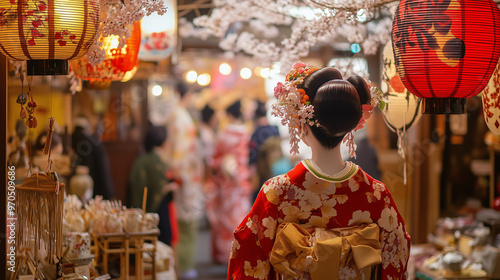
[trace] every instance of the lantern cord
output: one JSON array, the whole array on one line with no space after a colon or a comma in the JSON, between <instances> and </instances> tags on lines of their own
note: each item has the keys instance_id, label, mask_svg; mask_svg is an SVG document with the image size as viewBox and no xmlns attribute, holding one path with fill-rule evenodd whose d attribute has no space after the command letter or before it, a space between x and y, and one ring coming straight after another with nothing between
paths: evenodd
<instances>
[{"instance_id":1,"label":"lantern cord","mask_svg":"<svg viewBox=\"0 0 500 280\"><path fill-rule=\"evenodd\" d=\"M31 85L33 80L33 76L30 76L28 80L28 89L30 95L31 93Z\"/></svg>"},{"instance_id":2,"label":"lantern cord","mask_svg":"<svg viewBox=\"0 0 500 280\"><path fill-rule=\"evenodd\" d=\"M29 161L28 171L26 175L26 178L30 176L31 176L32 172L32 144L31 146L32 141L31 137L32 137L31 129L31 125L28 125L28 133ZM33 79L33 76L29 76L31 77L27 78L28 83L28 87L27 100L32 100L31 84ZM20 74L23 75L24 73Z\"/></svg>"},{"instance_id":3,"label":"lantern cord","mask_svg":"<svg viewBox=\"0 0 500 280\"><path fill-rule=\"evenodd\" d=\"M50 77L50 111L51 116L49 119L49 123L48 130L46 138L46 142L44 147L43 152L44 155L48 155L48 167L47 171L51 170L52 162L50 158L51 154L51 147L52 139L54 128L54 124L55 120L53 116L52 105L52 93L53 95L52 88L52 77Z\"/></svg>"},{"instance_id":4,"label":"lantern cord","mask_svg":"<svg viewBox=\"0 0 500 280\"><path fill-rule=\"evenodd\" d=\"M405 126L404 124L403 131L403 138L402 143L403 141L403 148L402 146L403 151L404 169L404 185L407 186L407 163L405 151L406 143L406 124ZM405 124L407 123L406 117L406 113L404 117ZM408 102L409 104L409 101Z\"/></svg>"},{"instance_id":5,"label":"lantern cord","mask_svg":"<svg viewBox=\"0 0 500 280\"><path fill-rule=\"evenodd\" d=\"M403 128L403 130L398 129L397 131L398 139L397 145L398 147L398 153L401 157L403 160L403 175L404 183L406 186L407 182L407 173L406 162L405 147L404 143L405 135L405 128Z\"/></svg>"},{"instance_id":6,"label":"lantern cord","mask_svg":"<svg viewBox=\"0 0 500 280\"><path fill-rule=\"evenodd\" d=\"M20 77L22 89L21 93L24 93L24 73L22 69L20 71Z\"/></svg>"},{"instance_id":7,"label":"lantern cord","mask_svg":"<svg viewBox=\"0 0 500 280\"><path fill-rule=\"evenodd\" d=\"M53 110L52 112L53 104L52 105L53 98L52 100L53 94L53 80L51 75L50 77L50 105L50 113L52 118L53 116Z\"/></svg>"}]
</instances>

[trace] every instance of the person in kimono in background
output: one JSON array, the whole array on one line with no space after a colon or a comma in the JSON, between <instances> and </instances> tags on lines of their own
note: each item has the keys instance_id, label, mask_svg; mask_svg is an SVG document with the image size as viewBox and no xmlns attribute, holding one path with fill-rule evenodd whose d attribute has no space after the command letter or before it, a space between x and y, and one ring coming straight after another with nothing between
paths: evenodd
<instances>
[{"instance_id":1,"label":"person in kimono in background","mask_svg":"<svg viewBox=\"0 0 500 280\"><path fill-rule=\"evenodd\" d=\"M312 68L298 61L287 76L286 83L278 83L274 93L279 102L273 106L273 113L283 119L283 124L288 124L291 135L292 152L297 153L300 139L313 150L311 158L303 160L287 173L270 179L263 185L251 210L235 230L228 270L227 279L275 279L282 276L286 279L369 279L373 274L384 280L407 279L406 271L410 248L410 237L406 231L405 224L387 187L367 174L358 166L341 158L340 145L344 140L353 155L355 148L351 132L361 128L377 102L376 98L371 99L370 88L361 76L352 76L344 81L339 71L330 67L319 69ZM336 240L330 232L344 232Z\"/></svg>"},{"instance_id":2,"label":"person in kimono in background","mask_svg":"<svg viewBox=\"0 0 500 280\"><path fill-rule=\"evenodd\" d=\"M175 182L179 185L179 189L174 195L174 201L176 208L177 221L179 234L179 240L177 246L177 255L179 276L183 279L193 279L198 277L198 273L195 269L196 245L199 223L203 215L204 209L203 182L203 164L198 150L197 137L197 131L192 117L187 109L191 104L190 98L192 94L185 83L178 81L176 87L176 96L175 100L176 104L172 106L173 111L167 123L167 126L169 138L164 148L164 153L163 157L169 171L167 177Z\"/></svg>"},{"instance_id":3,"label":"person in kimono in background","mask_svg":"<svg viewBox=\"0 0 500 280\"><path fill-rule=\"evenodd\" d=\"M167 130L165 126L155 126L149 122L143 144L144 146L144 153L140 154L135 160L130 173L128 187L129 206L135 208L141 208L143 203L144 187L148 188L146 204L146 212L155 212L159 214L160 219L158 227L160 231L159 240L175 249L178 239L177 224L173 211L174 204L172 204L174 193L179 187L166 177L167 164L161 160L161 148L167 140Z\"/></svg>"},{"instance_id":4,"label":"person in kimono in background","mask_svg":"<svg viewBox=\"0 0 500 280\"><path fill-rule=\"evenodd\" d=\"M229 123L225 129L219 132L217 136L216 145L212 165L212 173L209 184L206 189L207 201L206 205L207 215L210 224L212 243L212 256L214 260L219 263L227 263L231 249L232 235L233 230L245 216L248 212L250 208L250 201L251 187L249 179L248 160L248 147L250 136L243 122L240 101L236 101L226 109L226 113Z\"/></svg>"}]
</instances>

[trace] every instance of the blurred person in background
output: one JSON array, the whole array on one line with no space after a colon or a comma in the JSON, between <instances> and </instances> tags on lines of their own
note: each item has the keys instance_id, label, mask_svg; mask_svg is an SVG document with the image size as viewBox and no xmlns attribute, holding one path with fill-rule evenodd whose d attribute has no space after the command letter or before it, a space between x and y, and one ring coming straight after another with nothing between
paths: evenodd
<instances>
[{"instance_id":1,"label":"blurred person in background","mask_svg":"<svg viewBox=\"0 0 500 280\"><path fill-rule=\"evenodd\" d=\"M218 133L216 143L212 169L213 171L210 179L210 183L207 187L207 201L206 205L207 215L210 224L212 243L212 258L218 263L227 263L231 249L232 235L234 229L246 214L250 208L250 200L251 186L249 181L248 160L248 155L249 135L242 119L241 103L239 100L226 108L226 114L229 122L226 128Z\"/></svg>"},{"instance_id":2,"label":"blurred person in background","mask_svg":"<svg viewBox=\"0 0 500 280\"><path fill-rule=\"evenodd\" d=\"M354 133L354 137L357 148L358 154L356 158L350 157L346 147L344 146L341 147L343 157L359 166L366 172L372 176L375 180L381 180L381 172L378 165L378 158L377 153L373 145L369 141L366 127L355 132Z\"/></svg>"},{"instance_id":3,"label":"blurred person in background","mask_svg":"<svg viewBox=\"0 0 500 280\"><path fill-rule=\"evenodd\" d=\"M150 124L147 129L144 144L145 153L141 154L134 162L131 173L130 172L128 195L131 207L142 208L144 187L148 187L146 207L146 212L155 212L159 214L160 218L159 226L160 232L159 240L168 245L173 247L178 240L177 223L175 216L175 207L172 203L174 198L174 193L177 187L174 183L166 177L167 166L160 157L161 149L167 138L167 129L163 126L155 126Z\"/></svg>"},{"instance_id":4,"label":"blurred person in background","mask_svg":"<svg viewBox=\"0 0 500 280\"><path fill-rule=\"evenodd\" d=\"M196 249L196 242L199 222L204 214L203 179L203 166L198 149L197 140L197 131L192 117L187 109L191 104L191 93L185 83L178 81L176 85L176 90L172 114L167 123L169 139L163 151L162 157L168 164L169 173L168 177L178 183L179 189L174 198L174 200L177 210L177 215L179 230L179 242L177 248L178 264L179 274L181 279L190 279L197 278L198 274L194 267L195 263Z\"/></svg>"},{"instance_id":5,"label":"blurred person in background","mask_svg":"<svg viewBox=\"0 0 500 280\"><path fill-rule=\"evenodd\" d=\"M92 178L94 182L94 191L93 196L101 195L104 199L108 200L115 197L114 185L112 180L108 156L105 150L103 143L93 136L90 130L90 124L87 118L83 116L81 116L74 119L75 128L72 134L71 146L76 156L73 166L83 165L89 167L89 174Z\"/></svg>"},{"instance_id":6,"label":"blurred person in background","mask_svg":"<svg viewBox=\"0 0 500 280\"><path fill-rule=\"evenodd\" d=\"M215 146L215 132L217 125L218 120L215 115L215 111L207 104L201 111L201 120L198 124L199 139L201 156L203 158L205 179L207 179L210 172L210 166L212 165Z\"/></svg>"},{"instance_id":7,"label":"blurred person in background","mask_svg":"<svg viewBox=\"0 0 500 280\"><path fill-rule=\"evenodd\" d=\"M265 104L257 100L257 105L254 116L255 122L255 130L250 139L249 150L249 166L250 176L252 183L253 191L251 201L253 203L262 185L275 174L273 174L272 166L275 161L283 157L283 154L281 150L281 142L278 127L273 125L270 125L267 119L267 110Z\"/></svg>"}]
</instances>

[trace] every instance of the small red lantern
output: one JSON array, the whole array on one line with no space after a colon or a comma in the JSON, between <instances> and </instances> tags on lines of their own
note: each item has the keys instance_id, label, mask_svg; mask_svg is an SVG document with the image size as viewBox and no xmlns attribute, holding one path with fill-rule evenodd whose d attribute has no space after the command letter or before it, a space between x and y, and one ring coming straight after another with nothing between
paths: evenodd
<instances>
[{"instance_id":1,"label":"small red lantern","mask_svg":"<svg viewBox=\"0 0 500 280\"><path fill-rule=\"evenodd\" d=\"M118 36L114 35L99 39L103 42L103 47L106 52L106 58L98 66L92 66L85 57L77 60L70 61L70 68L74 71L76 76L84 80L90 81L91 84L95 83L100 84L104 83L109 84L113 81L121 81L129 71L136 71L139 62L138 55L141 38L141 33L140 22L136 21L130 28L131 34L123 48L119 49L118 46Z\"/></svg>"},{"instance_id":2,"label":"small red lantern","mask_svg":"<svg viewBox=\"0 0 500 280\"><path fill-rule=\"evenodd\" d=\"M487 84L500 56L500 11L495 3L491 0L401 0L393 22L392 35L394 54L398 73L405 87L413 94L424 99L424 113L465 113L465 100L481 92Z\"/></svg>"}]
</instances>

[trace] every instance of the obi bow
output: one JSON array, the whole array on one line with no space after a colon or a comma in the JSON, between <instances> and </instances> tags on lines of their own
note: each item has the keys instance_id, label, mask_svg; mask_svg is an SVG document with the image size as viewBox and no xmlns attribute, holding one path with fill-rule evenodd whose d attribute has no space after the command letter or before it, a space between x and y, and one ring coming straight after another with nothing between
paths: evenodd
<instances>
[{"instance_id":1,"label":"obi bow","mask_svg":"<svg viewBox=\"0 0 500 280\"><path fill-rule=\"evenodd\" d=\"M276 272L288 279L335 280L339 279L340 268L348 269L352 279L361 279L364 273L364 279L369 279L372 272L372 267L381 263L381 245L379 239L380 228L374 224L327 230L318 227L311 233L296 223L282 223L278 227L274 245L270 254L270 261Z\"/></svg>"}]
</instances>

